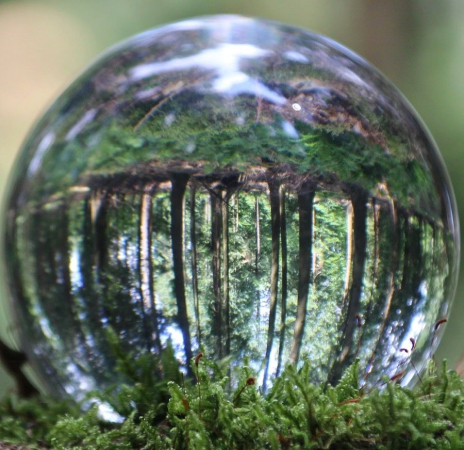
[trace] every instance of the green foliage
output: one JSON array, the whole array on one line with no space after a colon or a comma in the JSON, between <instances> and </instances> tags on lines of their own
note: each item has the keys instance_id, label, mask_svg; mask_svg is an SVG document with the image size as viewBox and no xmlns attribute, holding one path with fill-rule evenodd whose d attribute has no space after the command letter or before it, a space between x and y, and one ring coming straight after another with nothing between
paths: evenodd
<instances>
[{"instance_id":1,"label":"green foliage","mask_svg":"<svg viewBox=\"0 0 464 450\"><path fill-rule=\"evenodd\" d=\"M111 347L117 360L116 370L122 375L126 382L113 386L102 393L98 392L91 393L89 397L102 400L101 402L110 405L115 412L124 417L129 417L134 413L143 416L150 413L158 421L164 420L166 413L166 408L169 398L167 380L178 383L181 381L181 375L171 345L167 347L160 356L145 354L138 357L134 364L134 355L123 350L122 346L114 330L110 327L105 331Z\"/></svg>"},{"instance_id":2,"label":"green foliage","mask_svg":"<svg viewBox=\"0 0 464 450\"><path fill-rule=\"evenodd\" d=\"M65 415L70 420L77 420L82 410L76 405L68 401L59 401L49 398L35 398L31 400L19 400L9 395L0 402L0 442L8 444L19 443L30 444L28 448L39 448L49 432Z\"/></svg>"},{"instance_id":3,"label":"green foliage","mask_svg":"<svg viewBox=\"0 0 464 450\"><path fill-rule=\"evenodd\" d=\"M238 385L231 388L227 369L199 355L190 363L196 380L184 380L173 366L175 362L173 353L166 353L162 359L141 357L135 359L121 351L115 334L110 339L119 361L118 369L133 384L122 386L93 398L94 404L83 413L74 404L38 399L14 402L10 397L1 402L0 442L6 444L20 444L29 449L47 448L64 449L82 448L97 449L231 449L462 449L464 444L464 383L454 371L448 370L445 361L441 371L431 362L416 389L403 388L386 378L381 388L365 392L359 385L357 360L345 373L338 385L325 387L309 383L311 364L307 360L300 370L290 364L277 379L267 394L261 392L256 378L249 367L234 368L239 374ZM101 419L98 406L102 401L124 416L122 423L113 423ZM165 379L159 378L164 370ZM165 399L164 408L159 404Z\"/></svg>"}]
</instances>

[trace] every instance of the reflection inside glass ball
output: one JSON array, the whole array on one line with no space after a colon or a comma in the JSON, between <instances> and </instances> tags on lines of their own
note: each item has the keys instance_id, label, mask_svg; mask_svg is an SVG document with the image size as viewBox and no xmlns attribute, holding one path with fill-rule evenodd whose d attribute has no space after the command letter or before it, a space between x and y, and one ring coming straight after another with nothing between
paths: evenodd
<instances>
[{"instance_id":1,"label":"reflection inside glass ball","mask_svg":"<svg viewBox=\"0 0 464 450\"><path fill-rule=\"evenodd\" d=\"M131 39L92 66L55 103L33 131L18 162L8 203L5 245L9 285L24 348L51 391L78 394L118 381L114 359L105 330L112 326L127 351L161 353L169 344L187 372L189 360L201 351L212 359L230 358L234 367L247 363L258 372L261 385L268 386L287 364L311 360L313 381L335 383L350 364L359 357L362 380L373 385L382 375L393 376L401 369L407 382L414 376L409 357L420 370L436 341L432 328L447 312L455 286L458 237L452 191L437 149L405 100L377 71L355 55L326 38L280 24L239 17L222 16L182 22L153 30Z\"/></svg>"}]
</instances>

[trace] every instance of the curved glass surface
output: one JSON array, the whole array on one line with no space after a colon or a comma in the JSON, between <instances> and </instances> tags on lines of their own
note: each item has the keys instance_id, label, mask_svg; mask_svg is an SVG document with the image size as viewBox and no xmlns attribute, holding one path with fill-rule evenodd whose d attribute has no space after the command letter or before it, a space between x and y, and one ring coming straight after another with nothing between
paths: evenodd
<instances>
[{"instance_id":1,"label":"curved glass surface","mask_svg":"<svg viewBox=\"0 0 464 450\"><path fill-rule=\"evenodd\" d=\"M415 375L410 358L420 370L437 341L436 321L446 316L456 283L459 238L452 191L440 155L417 115L393 86L364 60L328 39L290 26L242 17L222 16L194 19L162 27L134 37L100 59L62 94L33 130L17 163L8 200L5 244L9 286L24 348L51 391L76 395L117 382L114 357L105 330L111 326L132 354L159 353L170 344L182 366L200 351L212 359L231 358L235 367L247 363L259 373L261 385L268 385L287 363L311 360L313 381L336 383L346 367L359 357L362 379L372 386L382 377L404 371L405 383Z\"/></svg>"}]
</instances>

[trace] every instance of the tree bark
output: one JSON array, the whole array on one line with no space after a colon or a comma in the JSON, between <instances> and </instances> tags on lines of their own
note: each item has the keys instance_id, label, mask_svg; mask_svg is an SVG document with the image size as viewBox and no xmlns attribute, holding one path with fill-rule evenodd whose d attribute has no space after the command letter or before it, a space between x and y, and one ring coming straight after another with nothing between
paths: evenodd
<instances>
[{"instance_id":1,"label":"tree bark","mask_svg":"<svg viewBox=\"0 0 464 450\"><path fill-rule=\"evenodd\" d=\"M391 249L392 253L388 281L388 288L384 307L381 314L381 322L378 328L378 336L368 361L368 365L372 364L378 347L383 339L385 339L384 333L391 308L392 303L397 290L395 282L399 264L399 256L401 249L400 228L395 201L391 200L390 205L390 209L393 231L393 245Z\"/></svg>"},{"instance_id":2,"label":"tree bark","mask_svg":"<svg viewBox=\"0 0 464 450\"><path fill-rule=\"evenodd\" d=\"M142 310L144 314L145 326L146 332L148 333L147 340L150 352L153 345L157 354L161 353L161 346L155 300L152 249L152 245L153 225L152 221L153 213L153 193L156 187L155 185L149 185L141 195L140 206L139 245L140 292L142 301Z\"/></svg>"},{"instance_id":3,"label":"tree bark","mask_svg":"<svg viewBox=\"0 0 464 450\"><path fill-rule=\"evenodd\" d=\"M231 339L230 332L230 309L229 286L229 228L228 224L229 220L229 207L228 202L229 196L227 191L225 191L222 200L222 248L223 272L222 287L223 285L222 293L224 306L225 318L224 316L226 337L225 354L226 355L230 354L230 343Z\"/></svg>"},{"instance_id":4,"label":"tree bark","mask_svg":"<svg viewBox=\"0 0 464 450\"><path fill-rule=\"evenodd\" d=\"M373 259L372 280L372 284L369 295L369 299L363 319L364 324L370 323L370 319L376 299L378 289L380 256L380 227L381 205L377 203L375 197L372 200L373 217L374 237ZM360 334L356 350L356 357L359 355L360 347L366 333L367 326L364 326Z\"/></svg>"},{"instance_id":5,"label":"tree bark","mask_svg":"<svg viewBox=\"0 0 464 450\"><path fill-rule=\"evenodd\" d=\"M107 223L108 203L109 193L102 194L97 191L92 193L91 200L91 217L94 231L95 255L95 261L98 283L105 285L105 274L108 258L108 240L106 235L107 229Z\"/></svg>"},{"instance_id":6,"label":"tree bark","mask_svg":"<svg viewBox=\"0 0 464 450\"><path fill-rule=\"evenodd\" d=\"M222 218L221 200L213 192L210 197L211 203L211 233L212 255L212 271L213 283L214 305L214 329L217 340L217 348L219 360L223 357L223 337L222 333L223 323L222 310L223 308L221 294L221 254L220 237Z\"/></svg>"},{"instance_id":7,"label":"tree bark","mask_svg":"<svg viewBox=\"0 0 464 450\"><path fill-rule=\"evenodd\" d=\"M280 334L278 356L278 362L276 374L279 375L281 370L284 345L285 341L286 325L287 298L288 294L288 287L287 242L286 216L285 205L285 193L283 187L280 191L280 223L281 245L281 255L282 265L281 269L282 273L281 286L281 313Z\"/></svg>"},{"instance_id":8,"label":"tree bark","mask_svg":"<svg viewBox=\"0 0 464 450\"><path fill-rule=\"evenodd\" d=\"M239 200L238 191L236 194L232 196L232 202L233 222L233 232L236 233L238 232L239 224Z\"/></svg>"},{"instance_id":9,"label":"tree bark","mask_svg":"<svg viewBox=\"0 0 464 450\"><path fill-rule=\"evenodd\" d=\"M184 197L187 183L189 179L189 175L185 174L171 174L172 183L171 200L171 233L174 275L174 289L177 303L178 313L178 321L183 337L186 361L189 372L191 371L190 366L192 355L190 332L185 291L184 268L183 241L183 219Z\"/></svg>"},{"instance_id":10,"label":"tree bark","mask_svg":"<svg viewBox=\"0 0 464 450\"><path fill-rule=\"evenodd\" d=\"M273 344L275 325L277 306L278 287L279 265L280 235L280 184L271 178L268 184L270 191L271 221L271 230L272 248L271 263L270 286L270 294L269 317L267 341L265 357L266 362L263 379L263 389L265 391L268 374L271 353Z\"/></svg>"},{"instance_id":11,"label":"tree bark","mask_svg":"<svg viewBox=\"0 0 464 450\"><path fill-rule=\"evenodd\" d=\"M424 234L427 231L423 228L427 225L420 216L416 217L417 223L409 223L407 216L404 220L408 222L407 234L405 236L405 247L409 240L408 254L409 254L407 267L405 264L402 279L401 290L397 290L402 294L391 308L394 312L398 308L402 310L402 314L406 317L410 316L417 308L418 303L423 299L423 295L421 291L422 282L426 276L424 272L427 268L424 260L426 257ZM408 328L398 328L398 342L401 342L409 331ZM390 319L386 326L388 327L391 321L395 319L395 315L391 314ZM445 278L443 286L447 286Z\"/></svg>"},{"instance_id":12,"label":"tree bark","mask_svg":"<svg viewBox=\"0 0 464 450\"><path fill-rule=\"evenodd\" d=\"M260 215L259 200L258 195L255 195L255 234L256 238L255 259L255 276L258 281L259 274L259 264L261 249L261 238ZM260 333L260 304L261 300L259 291L258 287L256 294L256 319L258 327L258 333ZM257 287L259 284L257 282Z\"/></svg>"},{"instance_id":13,"label":"tree bark","mask_svg":"<svg viewBox=\"0 0 464 450\"><path fill-rule=\"evenodd\" d=\"M82 246L79 269L82 277L82 286L81 290L83 299L86 306L86 312L89 322L89 329L92 330L93 337L100 336L100 313L99 309L100 301L98 294L96 293L95 280L96 265L95 256L95 240L94 227L92 221L92 213L91 198L85 198L83 206L83 223Z\"/></svg>"},{"instance_id":14,"label":"tree bark","mask_svg":"<svg viewBox=\"0 0 464 450\"><path fill-rule=\"evenodd\" d=\"M376 292L376 288L378 280L379 273L380 251L380 225L381 205L378 205L374 198L372 201L373 214L374 234L374 255L372 280L372 286L370 295L368 311L366 313L366 321L368 321L374 300L374 296ZM398 219L395 211L394 223L397 228L398 223ZM396 229L396 237L399 243L399 231L400 230ZM391 207L396 209L394 202Z\"/></svg>"},{"instance_id":15,"label":"tree bark","mask_svg":"<svg viewBox=\"0 0 464 450\"><path fill-rule=\"evenodd\" d=\"M299 269L298 288L297 311L294 330L294 334L290 354L290 361L295 364L298 363L303 337L309 292L309 286L311 279L312 241L312 225L313 203L315 191L313 185L306 183L300 187L298 194L299 220Z\"/></svg>"},{"instance_id":16,"label":"tree bark","mask_svg":"<svg viewBox=\"0 0 464 450\"><path fill-rule=\"evenodd\" d=\"M366 256L367 236L366 228L367 210L367 203L368 197L366 192L356 187L351 187L349 192L353 207L354 222L354 243L352 277L352 281L349 294L349 302L347 308L347 312L344 323L340 345L340 356L335 362L333 367L329 376L329 380L332 385L340 379L344 368L351 363L354 358L354 352L352 352L353 341L360 309Z\"/></svg>"},{"instance_id":17,"label":"tree bark","mask_svg":"<svg viewBox=\"0 0 464 450\"><path fill-rule=\"evenodd\" d=\"M343 317L346 305L348 301L349 296L352 273L353 249L353 207L352 202L348 202L346 213L347 233L346 268L344 290L343 298L341 308L341 316Z\"/></svg>"},{"instance_id":18,"label":"tree bark","mask_svg":"<svg viewBox=\"0 0 464 450\"><path fill-rule=\"evenodd\" d=\"M260 223L260 219L259 200L257 194L255 197L255 224L256 240L255 263L255 274L258 275L259 271L259 262L261 247L261 242Z\"/></svg>"},{"instance_id":19,"label":"tree bark","mask_svg":"<svg viewBox=\"0 0 464 450\"><path fill-rule=\"evenodd\" d=\"M107 318L106 310L100 292L100 280L103 276L102 272L102 268L98 263L99 258L97 251L95 218L97 213L93 205L92 196L85 199L83 204L84 214L82 241L82 246L79 270L82 277L82 285L80 291L85 307L88 325L87 329L96 345L96 348L99 354L99 358L92 358L93 364L101 370L109 364L112 364L107 361L112 360L112 351L108 343L104 328L102 326L102 320Z\"/></svg>"},{"instance_id":20,"label":"tree bark","mask_svg":"<svg viewBox=\"0 0 464 450\"><path fill-rule=\"evenodd\" d=\"M55 248L54 259L58 261L56 265L56 278L55 282L59 285L59 290L54 294L61 296L60 300L63 305L62 318L65 323L69 323L74 331L74 339L69 344L73 348L78 347L90 360L89 350L85 336L81 327L81 323L74 299L71 279L70 266L70 260L71 250L69 244L70 227L69 216L69 211L66 204L59 208L59 224L57 228L57 236L58 244ZM58 221L58 213L54 219ZM52 255L53 253L53 246L51 243Z\"/></svg>"},{"instance_id":21,"label":"tree bark","mask_svg":"<svg viewBox=\"0 0 464 450\"><path fill-rule=\"evenodd\" d=\"M196 228L196 190L194 185L192 184L190 191L190 237L192 249L191 248L192 256L191 261L192 283L193 298L194 304L198 344L201 348L201 336L200 313L199 306L198 283L197 251Z\"/></svg>"}]
</instances>

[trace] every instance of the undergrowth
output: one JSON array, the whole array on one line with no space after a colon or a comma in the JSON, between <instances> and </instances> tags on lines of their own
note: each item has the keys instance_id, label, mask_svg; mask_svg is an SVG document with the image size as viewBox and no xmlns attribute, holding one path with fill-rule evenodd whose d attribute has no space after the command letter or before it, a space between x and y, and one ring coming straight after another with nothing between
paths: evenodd
<instances>
[{"instance_id":1,"label":"undergrowth","mask_svg":"<svg viewBox=\"0 0 464 450\"><path fill-rule=\"evenodd\" d=\"M386 387L382 390L374 389L367 393L359 388L358 362L348 369L336 387L314 385L309 382L310 362L306 362L300 370L291 365L277 378L268 393L264 394L258 388L254 373L246 366L239 369L239 384L232 393L227 375L230 369L217 364L200 354L190 362L196 379L192 381L183 380L175 362L174 355L168 351L163 357L142 357L136 360L122 351L114 334L111 340L119 362L118 368L128 380L128 384L120 385L106 392L90 395L94 404L83 413L79 405L40 398L25 401L7 397L0 404L0 448L43 449L202 449L404 449L464 449L464 383L454 371L448 370L445 362L440 370L431 361L418 386L412 390L401 387L393 380L385 380ZM121 416L121 424L102 420L98 405L104 402Z\"/></svg>"}]
</instances>

